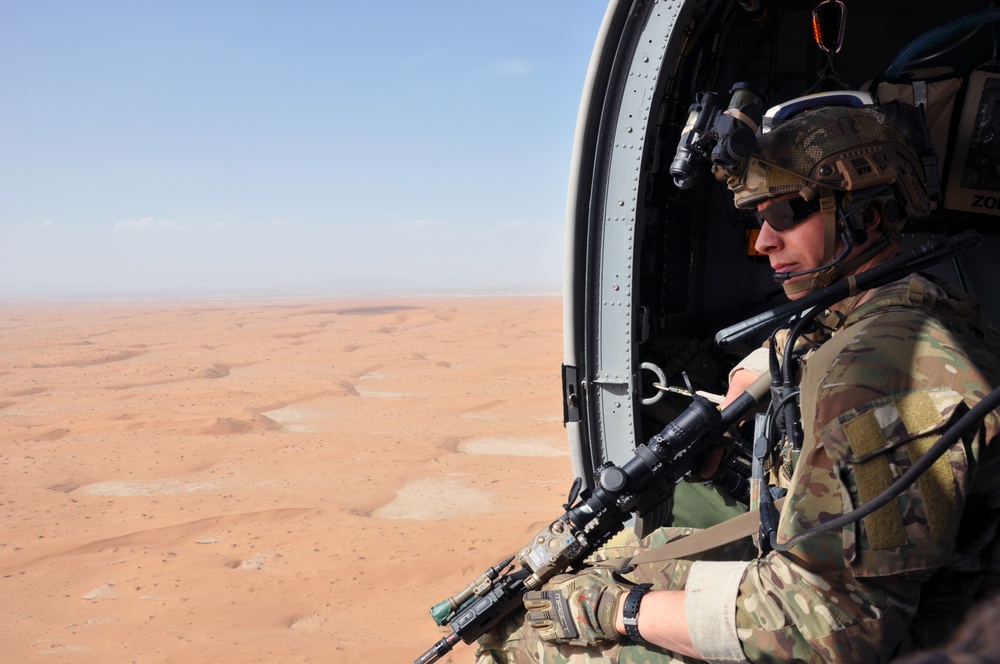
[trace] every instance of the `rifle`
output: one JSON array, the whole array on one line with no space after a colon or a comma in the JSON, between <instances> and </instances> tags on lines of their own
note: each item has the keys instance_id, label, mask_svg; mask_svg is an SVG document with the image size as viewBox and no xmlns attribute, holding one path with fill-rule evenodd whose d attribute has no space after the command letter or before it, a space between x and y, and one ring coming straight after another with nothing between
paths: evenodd
<instances>
[{"instance_id":1,"label":"rifle","mask_svg":"<svg viewBox=\"0 0 1000 664\"><path fill-rule=\"evenodd\" d=\"M563 513L540 532L514 556L507 557L491 567L457 594L432 607L430 613L439 626L451 626L452 632L415 660L415 664L430 664L437 661L461 641L471 644L509 615L522 608L522 596L526 592L540 588L546 581L568 569L581 567L583 561L620 531L633 513L641 516L655 509L662 498L661 486L676 484L698 467L698 463L718 442L727 429L760 404L770 391L771 377L765 374L722 411L703 397L695 396L691 405L659 433L637 448L635 456L619 467L611 463L602 464L595 474L595 487L580 491L581 479L575 479Z\"/></svg>"},{"instance_id":2,"label":"rifle","mask_svg":"<svg viewBox=\"0 0 1000 664\"><path fill-rule=\"evenodd\" d=\"M671 487L691 473L705 453L714 447L725 431L770 396L772 377L765 373L732 403L721 411L703 397L695 396L692 404L658 434L636 449L636 455L620 467L607 463L596 469L594 487L580 492L581 479L575 479L564 512L515 555L505 558L452 597L431 608L431 614L439 626L450 626L453 631L418 658L414 664L432 664L462 641L469 645L521 607L523 593L540 588L546 581L568 569L579 569L588 557L620 531L633 513L640 518L654 514L664 499L663 487ZM815 313L855 292L875 288L975 248L983 241L982 235L969 230L947 239L931 239L914 249L846 280L840 281L807 296L720 331L714 340L722 348L754 332L772 329L806 311Z\"/></svg>"}]
</instances>

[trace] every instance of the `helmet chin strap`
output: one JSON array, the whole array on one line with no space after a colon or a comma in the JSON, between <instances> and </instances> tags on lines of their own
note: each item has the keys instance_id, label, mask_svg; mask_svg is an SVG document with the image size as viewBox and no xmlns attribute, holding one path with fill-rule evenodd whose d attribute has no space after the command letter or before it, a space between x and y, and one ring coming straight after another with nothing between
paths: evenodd
<instances>
[{"instance_id":1,"label":"helmet chin strap","mask_svg":"<svg viewBox=\"0 0 1000 664\"><path fill-rule=\"evenodd\" d=\"M882 236L850 260L844 260L854 247L851 234L845 231L840 233L845 248L835 257L838 223L838 208L835 194L827 189L820 200L820 210L823 216L824 228L824 253L822 266L812 270L789 274L780 280L787 296L811 292L826 287L843 277L852 273L859 267L890 245L898 235L886 227ZM808 278L789 283L787 278L808 274Z\"/></svg>"},{"instance_id":2,"label":"helmet chin strap","mask_svg":"<svg viewBox=\"0 0 1000 664\"><path fill-rule=\"evenodd\" d=\"M889 236L883 235L856 256L845 262L839 257L826 264L806 278L795 282L782 284L783 289L788 296L821 289L852 273L859 267L886 248L891 242ZM845 253L851 251L849 244Z\"/></svg>"}]
</instances>

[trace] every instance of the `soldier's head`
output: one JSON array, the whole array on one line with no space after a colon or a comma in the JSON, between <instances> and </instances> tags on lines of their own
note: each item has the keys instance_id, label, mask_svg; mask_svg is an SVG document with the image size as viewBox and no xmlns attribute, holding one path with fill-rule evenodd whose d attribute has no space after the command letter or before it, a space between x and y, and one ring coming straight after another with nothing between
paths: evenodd
<instances>
[{"instance_id":1,"label":"soldier's head","mask_svg":"<svg viewBox=\"0 0 1000 664\"><path fill-rule=\"evenodd\" d=\"M830 106L804 111L760 136L759 147L742 174L727 180L738 208L755 209L761 228L756 249L769 256L776 277L790 298L798 298L895 252L900 232L907 218L925 216L930 210L930 201L924 181L921 163L903 131L887 116L873 107Z\"/></svg>"}]
</instances>

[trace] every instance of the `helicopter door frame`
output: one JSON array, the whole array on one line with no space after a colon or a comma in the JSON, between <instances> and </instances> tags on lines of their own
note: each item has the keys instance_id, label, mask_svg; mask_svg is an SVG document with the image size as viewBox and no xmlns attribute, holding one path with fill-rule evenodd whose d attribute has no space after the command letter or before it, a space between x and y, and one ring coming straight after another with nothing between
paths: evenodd
<instances>
[{"instance_id":1,"label":"helicopter door frame","mask_svg":"<svg viewBox=\"0 0 1000 664\"><path fill-rule=\"evenodd\" d=\"M642 315L635 307L634 286L644 214L645 173L653 157L660 88L665 85L685 39L684 30L699 3L692 0L612 0L605 15L589 67L578 118L568 192L564 303L564 418L568 434L574 475L590 485L595 467L607 460L620 465L633 456L636 443L638 398L636 362L638 345L642 340Z\"/></svg>"}]
</instances>

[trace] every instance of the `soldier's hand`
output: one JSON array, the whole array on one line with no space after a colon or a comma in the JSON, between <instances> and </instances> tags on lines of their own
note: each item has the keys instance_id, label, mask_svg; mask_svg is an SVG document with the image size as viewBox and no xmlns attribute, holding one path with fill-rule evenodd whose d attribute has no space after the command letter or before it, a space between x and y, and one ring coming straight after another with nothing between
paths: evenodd
<instances>
[{"instance_id":1,"label":"soldier's hand","mask_svg":"<svg viewBox=\"0 0 1000 664\"><path fill-rule=\"evenodd\" d=\"M692 480L697 481L711 479L718 471L726 450L722 447L717 447L706 454L698 471L692 474Z\"/></svg>"},{"instance_id":2,"label":"soldier's hand","mask_svg":"<svg viewBox=\"0 0 1000 664\"><path fill-rule=\"evenodd\" d=\"M623 637L614 628L619 599L630 589L613 581L609 572L595 570L576 575L560 575L555 577L540 591L527 592L523 597L527 623L537 630L542 639L549 642L585 646L619 640Z\"/></svg>"}]
</instances>

